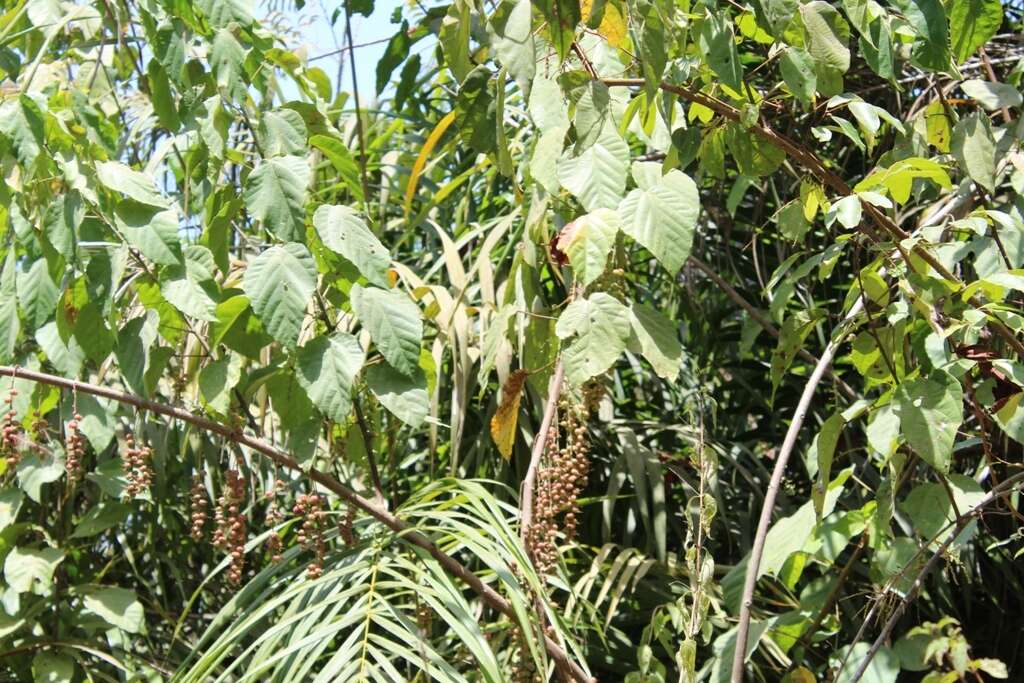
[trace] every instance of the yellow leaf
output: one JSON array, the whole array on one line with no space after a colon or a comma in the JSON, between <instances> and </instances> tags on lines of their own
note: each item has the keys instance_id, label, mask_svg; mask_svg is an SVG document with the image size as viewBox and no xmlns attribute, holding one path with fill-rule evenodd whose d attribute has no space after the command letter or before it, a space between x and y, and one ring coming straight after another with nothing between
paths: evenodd
<instances>
[{"instance_id":1,"label":"yellow leaf","mask_svg":"<svg viewBox=\"0 0 1024 683\"><path fill-rule=\"evenodd\" d=\"M491 421L491 435L501 454L506 460L510 459L514 442L523 385L527 377L527 372L523 370L517 370L508 377L502 389L501 402Z\"/></svg>"},{"instance_id":2,"label":"yellow leaf","mask_svg":"<svg viewBox=\"0 0 1024 683\"><path fill-rule=\"evenodd\" d=\"M605 4L602 19L596 31L600 35L613 47L621 48L626 44L627 30L625 18L617 5L610 1ZM587 24L592 25L590 21L591 13L594 4L593 0L582 0L580 4L581 14Z\"/></svg>"},{"instance_id":3,"label":"yellow leaf","mask_svg":"<svg viewBox=\"0 0 1024 683\"><path fill-rule=\"evenodd\" d=\"M927 107L924 113L928 143L934 146L939 152L948 153L950 148L952 129L944 107L941 101L936 100Z\"/></svg>"},{"instance_id":4,"label":"yellow leaf","mask_svg":"<svg viewBox=\"0 0 1024 683\"><path fill-rule=\"evenodd\" d=\"M808 669L806 667L800 666L787 675L784 680L788 683L816 683L816 679L813 673Z\"/></svg>"},{"instance_id":5,"label":"yellow leaf","mask_svg":"<svg viewBox=\"0 0 1024 683\"><path fill-rule=\"evenodd\" d=\"M441 119L427 138L413 166L407 186L404 201L404 212L408 215L417 186L420 175L432 151L449 126L454 122L457 113L453 110Z\"/></svg>"}]
</instances>

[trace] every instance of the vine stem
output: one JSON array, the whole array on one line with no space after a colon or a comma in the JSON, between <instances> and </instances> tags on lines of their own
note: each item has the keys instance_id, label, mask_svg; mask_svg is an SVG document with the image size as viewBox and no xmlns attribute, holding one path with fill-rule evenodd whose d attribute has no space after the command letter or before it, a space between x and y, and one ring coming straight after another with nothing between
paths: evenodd
<instances>
[{"instance_id":1,"label":"vine stem","mask_svg":"<svg viewBox=\"0 0 1024 683\"><path fill-rule=\"evenodd\" d=\"M753 596L763 555L765 542L771 521L775 502L788 461L795 447L798 437L819 383L830 366L839 347L849 334L849 328L839 331L834 339L829 342L807 381L777 457L770 481L763 502L757 529L748 561L737 627L736 646L732 664L731 683L742 683L743 679ZM854 319L863 310L863 298L858 298L840 325L841 328Z\"/></svg>"},{"instance_id":2,"label":"vine stem","mask_svg":"<svg viewBox=\"0 0 1024 683\"><path fill-rule=\"evenodd\" d=\"M1017 484L1024 481L1024 473L1020 473L1005 480L976 505L959 517L952 531L934 552L915 578L910 590L903 597L898 607L894 609L877 637L852 676L851 683L859 683L871 661L886 641L911 602L916 598L926 577L939 562L947 549L956 539L967 525L988 506L997 500L1014 492Z\"/></svg>"},{"instance_id":3,"label":"vine stem","mask_svg":"<svg viewBox=\"0 0 1024 683\"><path fill-rule=\"evenodd\" d=\"M535 435L532 447L530 462L523 482L522 489L520 515L520 536L524 546L526 546L528 531L532 523L534 492L537 473L544 452L548 434L554 419L564 377L564 365L560 356L549 384L548 396L539 430Z\"/></svg>"},{"instance_id":4,"label":"vine stem","mask_svg":"<svg viewBox=\"0 0 1024 683\"><path fill-rule=\"evenodd\" d=\"M462 581L490 607L515 620L517 616L512 604L483 581L467 567L441 549L411 525L356 492L330 475L315 469L307 471L293 458L284 451L259 438L247 435L227 425L219 423L177 407L106 387L22 368L0 365L0 376L7 376L92 395L135 407L140 410L182 421L246 447L284 468L306 476L381 522L407 542L427 552L450 574ZM556 641L544 634L545 648L549 656L578 683L589 683L591 678Z\"/></svg>"}]
</instances>

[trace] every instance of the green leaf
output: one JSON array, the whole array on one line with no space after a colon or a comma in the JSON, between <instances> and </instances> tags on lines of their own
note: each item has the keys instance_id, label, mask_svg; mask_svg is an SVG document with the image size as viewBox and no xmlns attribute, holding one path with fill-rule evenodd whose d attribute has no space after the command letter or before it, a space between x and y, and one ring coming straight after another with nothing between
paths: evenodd
<instances>
[{"instance_id":1,"label":"green leaf","mask_svg":"<svg viewBox=\"0 0 1024 683\"><path fill-rule=\"evenodd\" d=\"M812 2L801 4L799 9L801 18L807 34L807 52L815 60L842 73L849 71L851 55L848 46L850 34L849 25L836 9L823 0L812 0Z\"/></svg>"},{"instance_id":2,"label":"green leaf","mask_svg":"<svg viewBox=\"0 0 1024 683\"><path fill-rule=\"evenodd\" d=\"M557 175L559 183L579 200L585 210L590 211L600 208L615 209L618 205L625 189L629 163L629 147L612 125L606 124L596 142L575 157L568 149L557 164Z\"/></svg>"},{"instance_id":3,"label":"green leaf","mask_svg":"<svg viewBox=\"0 0 1024 683\"><path fill-rule=\"evenodd\" d=\"M439 33L439 42L444 54L446 66L450 69L456 83L462 82L474 66L470 56L470 45L472 26L471 12L472 8L470 0L457 0L448 7L446 15L441 21L441 25Z\"/></svg>"},{"instance_id":4,"label":"green leaf","mask_svg":"<svg viewBox=\"0 0 1024 683\"><path fill-rule=\"evenodd\" d=\"M308 304L316 288L317 273L315 263L304 245L293 242L272 247L253 259L244 272L242 286L265 330L273 337L286 346L295 346Z\"/></svg>"},{"instance_id":5,"label":"green leaf","mask_svg":"<svg viewBox=\"0 0 1024 683\"><path fill-rule=\"evenodd\" d=\"M199 374L198 381L201 394L207 408L221 415L228 415L231 406L232 396L232 391L241 379L242 359L234 354L229 354L203 367Z\"/></svg>"},{"instance_id":6,"label":"green leaf","mask_svg":"<svg viewBox=\"0 0 1024 683\"><path fill-rule=\"evenodd\" d=\"M811 463L816 469L815 481L812 487L811 495L816 515L816 522L820 524L824 514L824 505L828 484L831 479L831 471L834 454L839 438L846 423L842 413L833 413L822 425L821 429L815 437L807 454L807 461L810 467Z\"/></svg>"},{"instance_id":7,"label":"green leaf","mask_svg":"<svg viewBox=\"0 0 1024 683\"><path fill-rule=\"evenodd\" d=\"M20 273L17 279L17 287L18 299L24 314L26 322L33 328L41 327L54 313L56 303L60 293L56 285L51 278L48 269L46 260L41 258L34 261L29 269L25 272Z\"/></svg>"},{"instance_id":8,"label":"green leaf","mask_svg":"<svg viewBox=\"0 0 1024 683\"><path fill-rule=\"evenodd\" d=\"M253 22L252 3L248 0L197 0L196 4L201 10L214 28L227 28L232 22L243 26L247 26Z\"/></svg>"},{"instance_id":9,"label":"green leaf","mask_svg":"<svg viewBox=\"0 0 1024 683\"><path fill-rule=\"evenodd\" d=\"M561 232L558 239L558 249L567 254L577 280L586 287L599 277L605 270L608 255L615 242L615 238L619 231L621 220L617 212L610 209L596 209L595 211L580 217L566 225Z\"/></svg>"},{"instance_id":10,"label":"green leaf","mask_svg":"<svg viewBox=\"0 0 1024 683\"><path fill-rule=\"evenodd\" d=\"M907 515L920 538L930 541L941 533L947 526L956 522L958 514L963 514L977 505L986 497L985 492L979 484L969 477L960 474L952 473L946 478L955 503L955 510L944 483L926 483L915 486L908 496L899 504L900 509Z\"/></svg>"},{"instance_id":11,"label":"green leaf","mask_svg":"<svg viewBox=\"0 0 1024 683\"><path fill-rule=\"evenodd\" d=\"M101 501L89 509L76 526L70 538L87 538L97 535L110 528L121 524L133 508L130 505L115 501Z\"/></svg>"},{"instance_id":12,"label":"green leaf","mask_svg":"<svg viewBox=\"0 0 1024 683\"><path fill-rule=\"evenodd\" d=\"M460 85L456 101L456 109L459 134L464 143L476 151L485 154L492 153L496 149L497 137L496 125L497 119L495 88L492 71L486 66L482 65L473 69Z\"/></svg>"},{"instance_id":13,"label":"green leaf","mask_svg":"<svg viewBox=\"0 0 1024 683\"><path fill-rule=\"evenodd\" d=\"M535 72L536 56L533 34L532 15L530 0L505 0L490 16L488 26L491 36L491 43L499 63L505 67L511 77L520 83L527 83L532 80Z\"/></svg>"},{"instance_id":14,"label":"green leaf","mask_svg":"<svg viewBox=\"0 0 1024 683\"><path fill-rule=\"evenodd\" d=\"M42 150L44 142L44 116L38 104L30 97L25 94L18 97L7 99L0 107L0 131L9 139L17 160L27 169L32 166Z\"/></svg>"},{"instance_id":15,"label":"green leaf","mask_svg":"<svg viewBox=\"0 0 1024 683\"><path fill-rule=\"evenodd\" d=\"M105 450L113 439L115 434L114 429L115 419L113 412L116 408L105 399L101 399L85 394L79 394L77 398L78 412L84 416L80 423L80 429L95 452L99 453Z\"/></svg>"},{"instance_id":16,"label":"green leaf","mask_svg":"<svg viewBox=\"0 0 1024 683\"><path fill-rule=\"evenodd\" d=\"M799 349L818 321L818 315L806 310L797 310L787 316L783 322L776 347L772 355L770 371L770 376L774 394L787 370L792 363Z\"/></svg>"},{"instance_id":17,"label":"green leaf","mask_svg":"<svg viewBox=\"0 0 1024 683\"><path fill-rule=\"evenodd\" d=\"M895 393L894 408L900 420L900 427L909 445L923 460L942 473L948 472L957 431L962 423L962 389L958 380L943 371L935 371L930 376L902 382Z\"/></svg>"},{"instance_id":18,"label":"green leaf","mask_svg":"<svg viewBox=\"0 0 1024 683\"><path fill-rule=\"evenodd\" d=\"M736 45L733 24L728 14L724 12L712 12L708 9L700 26L697 38L697 43L704 59L721 81L735 92L742 92L743 71Z\"/></svg>"},{"instance_id":19,"label":"green leaf","mask_svg":"<svg viewBox=\"0 0 1024 683\"><path fill-rule=\"evenodd\" d=\"M157 326L148 316L158 317L150 312L147 316L140 316L127 321L118 333L115 351L119 370L132 391L144 396L149 396L151 388L146 381L147 372L150 368L151 352L157 343Z\"/></svg>"},{"instance_id":20,"label":"green leaf","mask_svg":"<svg viewBox=\"0 0 1024 683\"><path fill-rule=\"evenodd\" d=\"M807 52L801 48L795 47L786 47L779 60L780 68L786 86L804 105L808 105L814 98L817 84L814 66L814 58Z\"/></svg>"},{"instance_id":21,"label":"green leaf","mask_svg":"<svg viewBox=\"0 0 1024 683\"><path fill-rule=\"evenodd\" d=\"M913 48L913 59L923 68L947 73L951 68L948 30L945 12L941 0L896 0L895 4L906 18L918 35Z\"/></svg>"},{"instance_id":22,"label":"green leaf","mask_svg":"<svg viewBox=\"0 0 1024 683\"><path fill-rule=\"evenodd\" d=\"M128 200L118 203L115 213L115 226L130 244L138 249L147 258L157 265L178 265L182 263L183 258L179 233L179 219L176 211L172 209L158 209L133 201Z\"/></svg>"},{"instance_id":23,"label":"green leaf","mask_svg":"<svg viewBox=\"0 0 1024 683\"><path fill-rule=\"evenodd\" d=\"M21 491L16 488L7 488L0 491L0 531L2 531L15 522L22 505L23 499L23 495Z\"/></svg>"},{"instance_id":24,"label":"green leaf","mask_svg":"<svg viewBox=\"0 0 1024 683\"><path fill-rule=\"evenodd\" d=\"M296 110L281 108L264 113L259 125L263 152L269 157L300 154L307 150L307 127L301 115Z\"/></svg>"},{"instance_id":25,"label":"green leaf","mask_svg":"<svg viewBox=\"0 0 1024 683\"><path fill-rule=\"evenodd\" d=\"M17 477L19 487L34 501L38 503L42 502L42 485L58 481L65 473L65 464L63 455L60 451L55 449L52 454L42 456L34 452L23 455L17 463Z\"/></svg>"},{"instance_id":26,"label":"green leaf","mask_svg":"<svg viewBox=\"0 0 1024 683\"><path fill-rule=\"evenodd\" d=\"M580 385L591 378L608 370L614 364L626 347L631 331L629 310L615 298L602 292L596 293L585 299L575 299L561 314L556 325L556 335L563 340L576 336L563 353L567 377L573 384Z\"/></svg>"},{"instance_id":27,"label":"green leaf","mask_svg":"<svg viewBox=\"0 0 1024 683\"><path fill-rule=\"evenodd\" d=\"M977 79L969 79L960 84L965 94L977 101L988 111L995 111L1005 107L1019 107L1022 103L1022 96L1020 91L1010 84L985 81Z\"/></svg>"},{"instance_id":28,"label":"green leaf","mask_svg":"<svg viewBox=\"0 0 1024 683\"><path fill-rule=\"evenodd\" d=\"M658 376L670 381L675 380L678 375L682 361L682 347L678 339L677 325L658 311L644 304L635 303L630 309L630 323L632 332L639 344L642 354L651 364Z\"/></svg>"},{"instance_id":29,"label":"green leaf","mask_svg":"<svg viewBox=\"0 0 1024 683\"><path fill-rule=\"evenodd\" d=\"M56 198L46 208L43 221L43 232L56 251L66 258L71 258L74 253L76 237L85 215L85 208L80 194L74 190Z\"/></svg>"},{"instance_id":30,"label":"green leaf","mask_svg":"<svg viewBox=\"0 0 1024 683\"><path fill-rule=\"evenodd\" d=\"M312 178L311 169L304 158L295 156L282 156L267 159L254 171L250 174L245 184L243 195L248 210L254 218L261 221L275 235L284 241L305 242L305 208L306 190Z\"/></svg>"},{"instance_id":31,"label":"green leaf","mask_svg":"<svg viewBox=\"0 0 1024 683\"><path fill-rule=\"evenodd\" d=\"M554 130L560 130L564 134L569 128L569 121L566 103L560 87L555 79L547 77L543 74L538 74L532 83L528 103L529 113L537 129L543 133Z\"/></svg>"},{"instance_id":32,"label":"green leaf","mask_svg":"<svg viewBox=\"0 0 1024 683\"><path fill-rule=\"evenodd\" d=\"M328 337L322 335L311 340L297 351L297 379L313 403L325 415L336 422L346 423L352 408L351 393L364 360L364 352L357 339L346 332L338 332Z\"/></svg>"},{"instance_id":33,"label":"green leaf","mask_svg":"<svg viewBox=\"0 0 1024 683\"><path fill-rule=\"evenodd\" d=\"M129 633L137 633L141 630L145 615L142 605L137 599L134 591L118 587L105 587L88 591L83 597L84 606L90 611L103 619L108 623Z\"/></svg>"},{"instance_id":34,"label":"green leaf","mask_svg":"<svg viewBox=\"0 0 1024 683\"><path fill-rule=\"evenodd\" d=\"M215 321L217 303L208 290L195 276L187 266L167 266L160 272L160 290L165 299L181 312L190 317L205 321Z\"/></svg>"},{"instance_id":35,"label":"green leaf","mask_svg":"<svg viewBox=\"0 0 1024 683\"><path fill-rule=\"evenodd\" d=\"M1003 21L1003 8L1001 0L951 0L949 6L949 30L953 56L958 65L964 62L996 35Z\"/></svg>"},{"instance_id":36,"label":"green leaf","mask_svg":"<svg viewBox=\"0 0 1024 683\"><path fill-rule=\"evenodd\" d=\"M45 547L40 550L16 547L7 555L4 565L4 576L7 587L17 593L33 592L40 595L48 595L52 589L52 577L56 568L64 558L64 553L55 548Z\"/></svg>"},{"instance_id":37,"label":"green leaf","mask_svg":"<svg viewBox=\"0 0 1024 683\"><path fill-rule=\"evenodd\" d=\"M134 170L120 162L114 161L96 163L95 168L97 180L108 189L125 196L141 204L162 209L167 208L168 204L166 199L157 191L153 180L150 176Z\"/></svg>"},{"instance_id":38,"label":"green leaf","mask_svg":"<svg viewBox=\"0 0 1024 683\"><path fill-rule=\"evenodd\" d=\"M370 229L357 211L345 206L321 205L314 213L313 224L321 240L327 248L349 260L370 283L385 288L389 286L388 271L392 260L387 249Z\"/></svg>"},{"instance_id":39,"label":"green leaf","mask_svg":"<svg viewBox=\"0 0 1024 683\"><path fill-rule=\"evenodd\" d=\"M248 94L248 86L245 65L246 54L242 46L228 28L221 28L215 35L210 48L209 64L216 79L217 85L221 92L230 100L237 103L244 103Z\"/></svg>"},{"instance_id":40,"label":"green leaf","mask_svg":"<svg viewBox=\"0 0 1024 683\"><path fill-rule=\"evenodd\" d=\"M581 20L580 0L533 0L533 4L539 11L547 25L547 33L560 59L564 61L570 50L574 40L577 26Z\"/></svg>"},{"instance_id":41,"label":"green leaf","mask_svg":"<svg viewBox=\"0 0 1024 683\"><path fill-rule=\"evenodd\" d=\"M368 367L366 371L366 381L367 385L383 406L400 420L414 429L420 427L429 413L429 398L426 382L422 371L410 378L386 364L378 363Z\"/></svg>"},{"instance_id":42,"label":"green leaf","mask_svg":"<svg viewBox=\"0 0 1024 683\"><path fill-rule=\"evenodd\" d=\"M8 249L3 268L0 272L0 361L5 362L12 358L17 340L21 327L18 312L18 298L16 292L16 285L17 269L15 253L13 249Z\"/></svg>"},{"instance_id":43,"label":"green leaf","mask_svg":"<svg viewBox=\"0 0 1024 683\"><path fill-rule=\"evenodd\" d=\"M673 276L678 272L689 256L700 207L699 193L693 180L681 171L673 169L648 188L638 188L631 191L620 203L618 209L623 221L622 230L652 253Z\"/></svg>"},{"instance_id":44,"label":"green leaf","mask_svg":"<svg viewBox=\"0 0 1024 683\"><path fill-rule=\"evenodd\" d=\"M74 678L76 667L75 660L68 656L47 650L41 650L33 657L32 664L33 683L71 683Z\"/></svg>"},{"instance_id":45,"label":"green leaf","mask_svg":"<svg viewBox=\"0 0 1024 683\"><path fill-rule=\"evenodd\" d=\"M411 378L419 370L419 358L423 332L420 310L412 300L400 290L393 289L387 290L375 287L366 288L354 284L349 292L352 308L360 322L367 330L377 348L392 367Z\"/></svg>"},{"instance_id":46,"label":"green leaf","mask_svg":"<svg viewBox=\"0 0 1024 683\"><path fill-rule=\"evenodd\" d=\"M862 210L862 206L860 198L856 195L848 195L840 199L831 205L826 215L826 224L830 225L837 220L842 225L848 229L856 229L861 222Z\"/></svg>"},{"instance_id":47,"label":"green leaf","mask_svg":"<svg viewBox=\"0 0 1024 683\"><path fill-rule=\"evenodd\" d=\"M73 336L69 337L66 343L61 338L56 323L51 321L36 331L35 337L50 363L65 377L74 378L79 376L86 358L85 352L77 342Z\"/></svg>"},{"instance_id":48,"label":"green leaf","mask_svg":"<svg viewBox=\"0 0 1024 683\"><path fill-rule=\"evenodd\" d=\"M405 60L413 44L423 36L424 32L415 32L411 38L407 21L402 21L400 27L392 37L376 65L376 92L379 96L384 90L395 68Z\"/></svg>"},{"instance_id":49,"label":"green leaf","mask_svg":"<svg viewBox=\"0 0 1024 683\"><path fill-rule=\"evenodd\" d=\"M954 128L951 146L952 151L962 169L969 177L991 193L995 191L996 159L996 145L992 129L987 117L976 113L961 119Z\"/></svg>"}]
</instances>

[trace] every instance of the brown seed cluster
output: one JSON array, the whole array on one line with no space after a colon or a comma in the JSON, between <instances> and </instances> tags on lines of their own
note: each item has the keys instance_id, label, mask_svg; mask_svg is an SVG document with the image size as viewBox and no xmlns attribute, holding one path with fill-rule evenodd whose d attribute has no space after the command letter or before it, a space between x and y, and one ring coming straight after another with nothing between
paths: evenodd
<instances>
[{"instance_id":1,"label":"brown seed cluster","mask_svg":"<svg viewBox=\"0 0 1024 683\"><path fill-rule=\"evenodd\" d=\"M277 479L273 488L265 493L265 497L269 502L265 515L265 525L269 530L282 523L285 517L284 512L277 503L276 494L285 488L284 481ZM279 563L283 561L283 542L280 535L276 532L270 534L266 542L266 547L273 563Z\"/></svg>"},{"instance_id":2,"label":"brown seed cluster","mask_svg":"<svg viewBox=\"0 0 1024 683\"><path fill-rule=\"evenodd\" d=\"M560 529L566 539L571 539L575 534L578 521L578 498L586 484L589 467L589 437L583 413L569 406L561 412L561 430L566 436L563 444L559 445L559 429L553 425L547 436L542 464L537 474L537 494L534 503L533 520L527 532L527 546L539 572L548 572L553 568L557 560L556 540Z\"/></svg>"},{"instance_id":3,"label":"brown seed cluster","mask_svg":"<svg viewBox=\"0 0 1024 683\"><path fill-rule=\"evenodd\" d=\"M133 498L148 490L152 482L153 474L151 463L153 451L147 444L143 444L137 448L133 434L129 433L125 437L125 447L122 460L122 468L128 482L124 492L126 497Z\"/></svg>"},{"instance_id":4,"label":"brown seed cluster","mask_svg":"<svg viewBox=\"0 0 1024 683\"><path fill-rule=\"evenodd\" d=\"M80 430L82 416L76 412L68 423L66 431L65 442L66 457L65 466L69 483L73 485L81 480L83 471L83 461L85 453L84 440Z\"/></svg>"},{"instance_id":5,"label":"brown seed cluster","mask_svg":"<svg viewBox=\"0 0 1024 683\"><path fill-rule=\"evenodd\" d=\"M293 508L293 513L304 518L303 524L297 536L298 541L303 548L314 552L314 558L307 568L307 577L312 580L322 576L325 551L325 544L323 536L323 531L326 514L323 508L324 499L316 494L299 495Z\"/></svg>"},{"instance_id":6,"label":"brown seed cluster","mask_svg":"<svg viewBox=\"0 0 1024 683\"><path fill-rule=\"evenodd\" d=\"M338 523L338 529L340 537L347 547L351 548L359 541L354 529L354 524L356 512L352 506L348 506L345 515L341 517Z\"/></svg>"},{"instance_id":7,"label":"brown seed cluster","mask_svg":"<svg viewBox=\"0 0 1024 683\"><path fill-rule=\"evenodd\" d=\"M46 443L49 439L49 423L40 413L38 409L33 411L33 419L30 426L33 440L38 443Z\"/></svg>"},{"instance_id":8,"label":"brown seed cluster","mask_svg":"<svg viewBox=\"0 0 1024 683\"><path fill-rule=\"evenodd\" d=\"M245 480L238 470L230 469L225 473L226 482L215 511L215 529L212 542L216 548L227 551L232 559L228 573L229 582L236 585L241 582L245 559L244 547L247 536L247 517L240 511L245 500L246 484Z\"/></svg>"},{"instance_id":9,"label":"brown seed cluster","mask_svg":"<svg viewBox=\"0 0 1024 683\"><path fill-rule=\"evenodd\" d=\"M515 683L535 683L543 680L539 675L527 644L518 625L513 625L510 629L509 638L517 645L516 652L511 668L511 680Z\"/></svg>"},{"instance_id":10,"label":"brown seed cluster","mask_svg":"<svg viewBox=\"0 0 1024 683\"><path fill-rule=\"evenodd\" d=\"M195 472L192 477L192 483L190 493L190 512L191 522L190 535L192 539L198 542L202 540L204 535L204 529L208 514L208 503L205 487L203 483L203 475L199 472Z\"/></svg>"},{"instance_id":11,"label":"brown seed cluster","mask_svg":"<svg viewBox=\"0 0 1024 683\"><path fill-rule=\"evenodd\" d=\"M18 444L21 434L21 428L16 419L17 414L13 407L13 402L18 393L13 387L5 400L5 409L3 421L2 438L0 442L0 452L7 460L8 469L16 466L20 459Z\"/></svg>"}]
</instances>

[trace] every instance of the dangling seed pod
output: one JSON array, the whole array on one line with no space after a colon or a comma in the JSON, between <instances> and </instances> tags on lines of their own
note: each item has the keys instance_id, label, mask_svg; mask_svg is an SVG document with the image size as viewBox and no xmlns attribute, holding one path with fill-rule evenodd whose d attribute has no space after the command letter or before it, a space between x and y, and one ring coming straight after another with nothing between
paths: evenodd
<instances>
[{"instance_id":1,"label":"dangling seed pod","mask_svg":"<svg viewBox=\"0 0 1024 683\"><path fill-rule=\"evenodd\" d=\"M153 475L151 466L152 450L147 444L137 448L133 434L129 433L125 436L125 447L122 458L122 467L128 481L125 491L125 497L133 498L148 490L152 482Z\"/></svg>"},{"instance_id":2,"label":"dangling seed pod","mask_svg":"<svg viewBox=\"0 0 1024 683\"><path fill-rule=\"evenodd\" d=\"M45 443L49 441L49 423L40 413L38 409L33 411L33 419L30 426L32 433L33 440L38 443Z\"/></svg>"},{"instance_id":3,"label":"dangling seed pod","mask_svg":"<svg viewBox=\"0 0 1024 683\"><path fill-rule=\"evenodd\" d=\"M338 527L339 535L347 547L352 548L358 541L354 528L354 524L356 512L352 506L348 506L345 515L341 517L338 523Z\"/></svg>"},{"instance_id":4,"label":"dangling seed pod","mask_svg":"<svg viewBox=\"0 0 1024 683\"><path fill-rule=\"evenodd\" d=\"M76 412L68 423L66 431L65 446L67 456L65 464L68 481L72 486L81 480L83 469L83 461L85 452L84 445L84 440L80 431L82 416Z\"/></svg>"},{"instance_id":5,"label":"dangling seed pod","mask_svg":"<svg viewBox=\"0 0 1024 683\"><path fill-rule=\"evenodd\" d=\"M282 523L285 517L285 513L277 504L276 494L284 488L284 481L277 480L273 489L266 492L265 495L269 502L265 515L265 527L272 528ZM266 542L267 551L271 557L271 561L276 564L283 561L283 543L279 533L271 533Z\"/></svg>"},{"instance_id":6,"label":"dangling seed pod","mask_svg":"<svg viewBox=\"0 0 1024 683\"><path fill-rule=\"evenodd\" d=\"M190 537L197 542L203 540L204 528L207 518L208 503L202 474L197 472L192 475L192 484L190 494L190 508L191 524Z\"/></svg>"},{"instance_id":7,"label":"dangling seed pod","mask_svg":"<svg viewBox=\"0 0 1024 683\"><path fill-rule=\"evenodd\" d=\"M325 551L325 545L323 537L323 530L326 514L323 509L323 498L316 494L299 495L292 511L297 515L304 517L304 522L297 536L298 541L303 548L314 552L314 558L307 568L307 577L312 580L322 576Z\"/></svg>"},{"instance_id":8,"label":"dangling seed pod","mask_svg":"<svg viewBox=\"0 0 1024 683\"><path fill-rule=\"evenodd\" d=\"M225 485L219 498L215 512L215 527L213 543L216 548L227 551L231 559L228 575L229 582L235 585L241 582L245 559L244 548L247 535L247 517L240 512L245 499L246 484L245 480L238 470L230 469L225 473Z\"/></svg>"},{"instance_id":9,"label":"dangling seed pod","mask_svg":"<svg viewBox=\"0 0 1024 683\"><path fill-rule=\"evenodd\" d=\"M3 421L2 440L0 440L0 452L7 460L7 465L10 470L18 464L20 457L18 446L21 435L21 428L16 419L17 413L13 407L13 402L18 393L17 389L11 388L5 401L5 409Z\"/></svg>"},{"instance_id":10,"label":"dangling seed pod","mask_svg":"<svg viewBox=\"0 0 1024 683\"><path fill-rule=\"evenodd\" d=\"M550 571L556 563L558 555L556 545L559 528L567 540L574 536L578 522L578 497L585 487L589 468L589 439L585 419L586 412L584 407L569 406L566 402L561 409L560 429L566 436L563 444L559 444L559 428L553 425L547 436L544 453L537 476L537 492L534 504L533 522L527 532L527 547L539 572L545 573Z\"/></svg>"}]
</instances>

